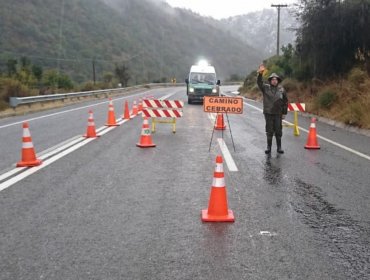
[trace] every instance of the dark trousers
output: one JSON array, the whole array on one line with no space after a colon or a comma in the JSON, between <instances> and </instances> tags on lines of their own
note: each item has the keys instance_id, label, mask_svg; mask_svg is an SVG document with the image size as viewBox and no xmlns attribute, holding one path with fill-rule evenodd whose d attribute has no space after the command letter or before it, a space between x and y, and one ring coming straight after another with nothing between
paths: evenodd
<instances>
[{"instance_id":1,"label":"dark trousers","mask_svg":"<svg viewBox=\"0 0 370 280\"><path fill-rule=\"evenodd\" d=\"M267 113L264 114L266 123L265 129L267 137L272 139L272 138L274 134L276 138L281 138L282 136L282 115L278 114L265 114Z\"/></svg>"}]
</instances>

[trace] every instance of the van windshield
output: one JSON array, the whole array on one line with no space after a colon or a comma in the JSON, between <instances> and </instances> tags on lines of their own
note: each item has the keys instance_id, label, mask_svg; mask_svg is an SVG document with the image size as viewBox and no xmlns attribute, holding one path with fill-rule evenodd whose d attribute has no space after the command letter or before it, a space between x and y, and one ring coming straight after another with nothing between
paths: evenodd
<instances>
[{"instance_id":1,"label":"van windshield","mask_svg":"<svg viewBox=\"0 0 370 280\"><path fill-rule=\"evenodd\" d=\"M190 73L190 83L194 84L197 83L206 83L212 85L214 85L216 82L216 75L213 73L199 73L194 72Z\"/></svg>"}]
</instances>

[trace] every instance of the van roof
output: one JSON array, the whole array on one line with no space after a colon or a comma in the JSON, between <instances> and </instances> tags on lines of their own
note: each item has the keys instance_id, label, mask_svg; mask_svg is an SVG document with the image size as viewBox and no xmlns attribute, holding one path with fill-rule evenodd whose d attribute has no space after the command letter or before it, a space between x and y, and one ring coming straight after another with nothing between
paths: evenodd
<instances>
[{"instance_id":1,"label":"van roof","mask_svg":"<svg viewBox=\"0 0 370 280\"><path fill-rule=\"evenodd\" d=\"M207 66L192 65L190 71L190 72L205 73L215 73L215 69L214 67L209 65Z\"/></svg>"}]
</instances>

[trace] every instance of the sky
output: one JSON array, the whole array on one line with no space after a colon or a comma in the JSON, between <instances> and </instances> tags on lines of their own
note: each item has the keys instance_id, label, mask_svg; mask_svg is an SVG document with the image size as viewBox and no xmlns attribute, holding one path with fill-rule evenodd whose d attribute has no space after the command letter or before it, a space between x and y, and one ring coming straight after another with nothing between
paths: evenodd
<instances>
[{"instance_id":1,"label":"sky","mask_svg":"<svg viewBox=\"0 0 370 280\"><path fill-rule=\"evenodd\" d=\"M280 1L272 0L166 0L168 4L174 7L186 8L191 10L201 15L206 16L210 16L217 19L226 18L232 16L244 14L255 11L262 10L265 8L271 8L271 4L291 4L298 1L296 0L284 0Z\"/></svg>"}]
</instances>

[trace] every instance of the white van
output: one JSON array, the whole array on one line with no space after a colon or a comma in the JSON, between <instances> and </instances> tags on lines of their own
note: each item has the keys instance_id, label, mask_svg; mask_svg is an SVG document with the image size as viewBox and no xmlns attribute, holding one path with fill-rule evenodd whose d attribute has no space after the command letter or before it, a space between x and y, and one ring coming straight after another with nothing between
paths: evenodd
<instances>
[{"instance_id":1,"label":"white van","mask_svg":"<svg viewBox=\"0 0 370 280\"><path fill-rule=\"evenodd\" d=\"M220 80L217 80L215 69L214 67L205 62L201 62L197 65L193 65L191 66L188 78L185 80L187 87L186 91L188 96L188 104L192 104L195 101L203 102L203 96L219 96L219 92Z\"/></svg>"}]
</instances>

